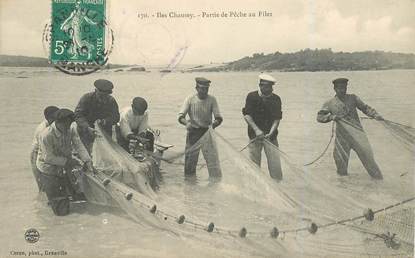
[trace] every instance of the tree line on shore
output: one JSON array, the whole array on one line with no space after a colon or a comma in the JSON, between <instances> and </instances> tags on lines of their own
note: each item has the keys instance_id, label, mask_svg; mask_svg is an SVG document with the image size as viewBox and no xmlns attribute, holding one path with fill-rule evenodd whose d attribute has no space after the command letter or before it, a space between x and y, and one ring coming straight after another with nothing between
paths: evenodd
<instances>
[{"instance_id":1,"label":"tree line on shore","mask_svg":"<svg viewBox=\"0 0 415 258\"><path fill-rule=\"evenodd\" d=\"M269 70L290 71L329 71L368 70L404 69L415 69L415 54L410 54L396 53L380 51L348 52L334 52L330 49L306 49L292 53L283 53L277 52L269 54L260 53L256 53L251 56L247 56L238 60L230 62L222 66L206 69L206 71L243 71L252 70L265 71Z\"/></svg>"},{"instance_id":2,"label":"tree line on shore","mask_svg":"<svg viewBox=\"0 0 415 258\"><path fill-rule=\"evenodd\" d=\"M285 53L277 52L269 54L259 53L244 57L238 60L211 67L200 65L184 71L274 71L341 71L366 70L406 69L415 69L415 54L395 53L391 52L379 51L347 52L334 52L330 49L306 49L291 53ZM31 57L23 56L0 55L0 66L29 67L46 67L51 66L46 58ZM127 67L132 65L109 64L106 68L110 69Z\"/></svg>"}]
</instances>

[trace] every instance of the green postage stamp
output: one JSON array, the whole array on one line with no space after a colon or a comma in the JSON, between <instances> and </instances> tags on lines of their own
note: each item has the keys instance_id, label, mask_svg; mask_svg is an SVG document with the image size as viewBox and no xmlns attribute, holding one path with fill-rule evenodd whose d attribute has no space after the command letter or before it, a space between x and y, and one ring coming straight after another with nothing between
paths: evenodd
<instances>
[{"instance_id":1,"label":"green postage stamp","mask_svg":"<svg viewBox=\"0 0 415 258\"><path fill-rule=\"evenodd\" d=\"M50 41L50 62L62 71L72 74L85 74L95 71L107 63L108 50L106 48L106 37L107 25L105 17L106 9L106 0L52 0L52 15Z\"/></svg>"}]
</instances>

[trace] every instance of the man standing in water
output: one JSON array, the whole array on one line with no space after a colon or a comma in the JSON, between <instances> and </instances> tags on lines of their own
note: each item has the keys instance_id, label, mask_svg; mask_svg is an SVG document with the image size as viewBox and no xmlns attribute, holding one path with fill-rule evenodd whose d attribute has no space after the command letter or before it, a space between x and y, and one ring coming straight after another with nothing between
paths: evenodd
<instances>
[{"instance_id":1,"label":"man standing in water","mask_svg":"<svg viewBox=\"0 0 415 258\"><path fill-rule=\"evenodd\" d=\"M54 122L55 118L55 112L60 109L59 108L55 106L49 106L44 109L44 114L45 120L40 123L37 127L35 131L34 136L32 147L31 156L31 161L32 171L33 173L38 186L39 192L44 190L43 189L41 183L39 171L36 165L36 162L39 150L39 138L41 133Z\"/></svg>"},{"instance_id":2,"label":"man standing in water","mask_svg":"<svg viewBox=\"0 0 415 258\"><path fill-rule=\"evenodd\" d=\"M326 123L332 121L336 121L336 131L335 146L333 154L337 169L338 176L347 176L348 164L351 148L355 151L370 176L375 179L383 179L382 173L374 159L374 155L366 135L360 122L356 108L368 116L377 120L383 120L383 118L372 108L366 104L357 96L353 94L347 94L347 89L348 79L344 78L333 79L335 96L324 104L317 116L317 121L321 123Z\"/></svg>"},{"instance_id":3,"label":"man standing in water","mask_svg":"<svg viewBox=\"0 0 415 258\"><path fill-rule=\"evenodd\" d=\"M273 93L273 86L277 80L268 74L259 74L259 90L251 92L247 95L245 106L242 110L243 115L248 127L248 135L251 142L249 145L249 152L251 160L259 166L261 165L261 155L262 149L265 144L265 153L267 158L268 168L271 177L278 180L282 180L282 172L279 155L268 148L266 144L270 143L276 146L279 146L277 141L278 127L282 118L281 104L281 100L279 96ZM266 138L267 142L264 142Z\"/></svg>"},{"instance_id":4,"label":"man standing in water","mask_svg":"<svg viewBox=\"0 0 415 258\"><path fill-rule=\"evenodd\" d=\"M112 126L116 124L119 121L120 117L118 105L115 99L111 95L113 88L112 82L104 79L99 79L94 82L95 90L94 92L87 93L82 96L75 110L75 120L78 126L78 131L82 141L90 154L92 150L92 146L96 133L94 126L96 120L102 127L105 132L110 136L112 135Z\"/></svg>"},{"instance_id":5,"label":"man standing in water","mask_svg":"<svg viewBox=\"0 0 415 258\"><path fill-rule=\"evenodd\" d=\"M178 120L180 124L186 126L187 132L185 154L185 166L184 170L185 176L190 176L195 175L200 149L197 145L195 149L191 149L194 145L208 130L210 126L214 129L222 123L223 119L220 113L218 104L215 97L208 94L211 81L205 78L197 77L196 79L196 89L197 93L187 97L178 115ZM202 146L202 152L206 161L210 176L220 177L221 173L220 168L213 169L212 164L213 162L209 159L207 154ZM189 120L186 120L186 115L189 115ZM212 152L217 154L217 150L215 149ZM212 124L212 113L214 117L214 120ZM211 148L216 148L213 144Z\"/></svg>"},{"instance_id":6,"label":"man standing in water","mask_svg":"<svg viewBox=\"0 0 415 258\"><path fill-rule=\"evenodd\" d=\"M80 158L85 164L88 170L92 172L93 168L91 159L87 151L81 141L77 132L76 126L72 124L74 120L74 113L67 109L61 109L56 112L56 117L55 122L42 132L39 137L39 144L40 142L39 152L36 164L40 172L41 183L47 196L54 214L58 216L63 216L69 214L69 198L68 193L70 187L69 184L68 173L70 173L75 166L80 165L78 161L72 157L72 149L76 150Z\"/></svg>"}]
</instances>

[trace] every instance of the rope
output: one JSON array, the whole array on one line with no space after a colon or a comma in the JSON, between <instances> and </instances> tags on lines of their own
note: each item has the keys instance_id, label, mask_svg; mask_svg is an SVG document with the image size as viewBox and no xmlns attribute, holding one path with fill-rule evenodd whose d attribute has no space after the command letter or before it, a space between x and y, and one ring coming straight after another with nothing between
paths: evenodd
<instances>
[{"instance_id":1,"label":"rope","mask_svg":"<svg viewBox=\"0 0 415 258\"><path fill-rule=\"evenodd\" d=\"M412 129L415 129L415 128L411 127L413 126L406 125L389 120L385 119L383 120L377 120L376 121L382 122L383 121L393 124L400 126L405 127ZM369 117L359 117L362 119L367 120L376 120L374 119L375 118Z\"/></svg>"},{"instance_id":2,"label":"rope","mask_svg":"<svg viewBox=\"0 0 415 258\"><path fill-rule=\"evenodd\" d=\"M324 156L328 149L334 137L335 133L335 123L332 123L332 127L330 139L328 143L322 152L312 161L303 165L304 166L308 166L313 164L319 160ZM239 150L241 152L245 150L250 145L258 140L261 140L265 138L259 138L257 137L250 140L249 143ZM285 154L284 152L279 149L279 151Z\"/></svg>"},{"instance_id":3,"label":"rope","mask_svg":"<svg viewBox=\"0 0 415 258\"><path fill-rule=\"evenodd\" d=\"M252 139L249 141L250 142L238 151L242 152L243 151L250 145L254 142L260 139L261 138L256 137Z\"/></svg>"},{"instance_id":4,"label":"rope","mask_svg":"<svg viewBox=\"0 0 415 258\"><path fill-rule=\"evenodd\" d=\"M334 137L335 133L335 124L333 121L332 126L332 127L330 139L328 143L321 154L316 158L312 161L303 165L304 166L308 166L313 164L323 157L327 151Z\"/></svg>"},{"instance_id":5,"label":"rope","mask_svg":"<svg viewBox=\"0 0 415 258\"><path fill-rule=\"evenodd\" d=\"M308 166L313 164L323 157L327 151L334 137L335 133L335 124L333 121L332 126L332 131L329 142L328 143L322 152L317 158L310 162L303 165L304 166ZM401 126L407 127L413 129L412 127L405 125L400 124L392 121L388 120L385 119L384 121L395 124ZM356 128L357 129L361 130L361 128L360 128L355 125L344 119L342 119L340 120ZM365 117L361 117L361 119L373 119L375 118Z\"/></svg>"},{"instance_id":6,"label":"rope","mask_svg":"<svg viewBox=\"0 0 415 258\"><path fill-rule=\"evenodd\" d=\"M331 222L321 225L317 225L318 228L326 228L337 225L349 226L363 233L374 235L378 237L382 237L384 235L370 232L366 230L360 228L354 225L346 224L344 223L348 223L365 218L365 214L349 218ZM389 210L413 201L415 200L415 196L407 199L380 209L373 211L373 214L375 214ZM186 218L183 223L184 225L188 225L195 229L207 231L208 223L204 224L192 221ZM229 235L235 236L239 235L239 231L235 230L230 230L214 226L213 232L220 234L225 233ZM300 228L287 229L278 231L280 234L295 233L306 231L309 231L309 227L298 227ZM158 209L153 214L161 215L164 220L168 217L177 220L179 219L179 217L168 213ZM248 235L259 237L269 237L271 232L259 232L251 231ZM149 205L136 199L134 194L131 200L138 204L142 207L147 209L151 208ZM102 182L103 178L100 171L96 175L88 175L98 179ZM128 193L121 190L122 189L115 188L114 190L124 195ZM106 190L108 193L110 191Z\"/></svg>"},{"instance_id":7,"label":"rope","mask_svg":"<svg viewBox=\"0 0 415 258\"><path fill-rule=\"evenodd\" d=\"M332 125L331 134L328 144L325 147L323 151L313 160L312 161L305 164L302 166L309 166L315 163L319 160L325 155L331 144L335 135L335 124L333 121ZM254 142L258 140L260 140L262 139L257 137L250 140L250 141L247 145L243 147L240 151L241 152ZM283 153L280 149L279 151L280 151Z\"/></svg>"}]
</instances>

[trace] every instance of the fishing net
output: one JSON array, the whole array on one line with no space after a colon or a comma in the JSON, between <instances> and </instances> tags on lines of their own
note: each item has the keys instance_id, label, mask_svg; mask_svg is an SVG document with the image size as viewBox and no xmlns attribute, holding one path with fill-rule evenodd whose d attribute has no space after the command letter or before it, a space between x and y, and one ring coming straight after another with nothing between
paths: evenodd
<instances>
[{"instance_id":1,"label":"fishing net","mask_svg":"<svg viewBox=\"0 0 415 258\"><path fill-rule=\"evenodd\" d=\"M95 125L98 132L98 136L94 141L92 153L93 163L96 169L106 174L111 178L123 183L145 195L151 197L156 197L153 189L157 188L160 176L159 175L158 165L155 159L148 155L143 161L138 161L128 153L119 145L115 142L112 139L99 125Z\"/></svg>"},{"instance_id":2,"label":"fishing net","mask_svg":"<svg viewBox=\"0 0 415 258\"><path fill-rule=\"evenodd\" d=\"M201 178L209 176L209 181L213 183L218 182L223 190L243 198L256 202L261 202L272 206L277 207L283 211L291 211L297 206L296 202L291 199L287 193L282 192L277 183L269 179L269 176L261 171L255 163L245 157L244 154L237 150L223 137L210 128L196 143L185 151L165 158L166 161L182 168L185 161L185 156L195 156L202 151L202 155L198 156L198 165L197 173Z\"/></svg>"},{"instance_id":3,"label":"fishing net","mask_svg":"<svg viewBox=\"0 0 415 258\"><path fill-rule=\"evenodd\" d=\"M393 137L399 141L407 150L413 153L415 152L415 129L409 126L404 125L394 122L387 120L383 120L385 121L379 121L390 133Z\"/></svg>"},{"instance_id":4,"label":"fishing net","mask_svg":"<svg viewBox=\"0 0 415 258\"><path fill-rule=\"evenodd\" d=\"M358 232L357 236L346 238L350 245L341 244L341 239L331 245L330 239L324 239L316 246L325 247L327 253L357 256L380 255L383 251L390 255L411 254L413 249L413 221L410 221L413 216L412 180L395 178L390 181L384 180L373 180L363 174L365 170L376 176L380 169L374 158L374 153L363 128L347 121L340 121L333 129L334 134L320 157L304 165L293 162L291 158L273 143L267 140L261 140L267 161L262 169L249 160L249 146L241 152L237 150L224 138L214 130L210 130L191 148L185 152L192 152L215 145L211 152L216 150L218 154L212 161L222 170L221 184L230 186L234 189L244 189L239 194L253 201L268 201L275 204L275 199L279 200L278 205L287 204L290 208L293 219L285 222L291 223L304 231L308 232L307 223L300 223L299 219L316 222L317 227L343 231L347 228L348 234L354 235ZM352 177L346 177L333 180L331 176L335 175L336 168L332 159L325 157L328 150L342 152L349 152L348 155L340 154L336 162L353 163L361 161L361 172L358 178ZM408 225L405 229L395 227L390 215L385 213L375 218L373 223L366 223L371 211L381 211L393 203L400 203L395 208L394 217L405 217ZM325 158L331 163L330 176L326 170L318 169L320 158ZM198 173L210 175L209 168L203 159L199 159ZM344 150L342 145L338 146L336 151L334 146L336 136L341 138L350 144L348 150ZM272 174L283 173L283 181L272 180ZM410 201L409 207L400 207L402 200ZM358 153L358 159L349 156L351 149ZM402 245L393 243L399 239L397 231L402 239ZM374 244L369 242L366 235L372 235ZM356 180L365 180L364 184L360 183L356 184ZM178 164L182 164L183 160L178 162L176 156L174 161ZM397 183L404 188L396 189ZM279 217L284 221L282 211ZM209 161L210 156L206 155L205 159ZM214 140L214 144L208 143ZM261 192L256 191L261 188Z\"/></svg>"},{"instance_id":5,"label":"fishing net","mask_svg":"<svg viewBox=\"0 0 415 258\"><path fill-rule=\"evenodd\" d=\"M369 200L367 203L354 199L337 187L330 183L324 175L319 175L310 171L306 174L301 165L296 164L272 142L265 140L250 143L249 145L262 144L266 158L262 159L265 164L262 169L249 159L250 148L245 148L242 152L233 147L227 140L214 130L210 129L200 138L198 142L182 154L182 160L176 156L174 161L178 164L183 164L183 156L202 150L203 158L199 158L198 175L209 175L210 180L219 180L222 187L252 201L265 203L286 211L291 211L301 209L302 212L313 212L325 214L329 218L337 219L348 214L352 215L360 208L359 212L368 207ZM283 174L282 181L270 179L277 174ZM341 201L341 208L327 210L327 205L334 207L338 206ZM222 175L219 179L212 176L218 174ZM380 208L385 203L380 203ZM324 221L328 218L321 217Z\"/></svg>"},{"instance_id":6,"label":"fishing net","mask_svg":"<svg viewBox=\"0 0 415 258\"><path fill-rule=\"evenodd\" d=\"M201 183L191 186L190 194L183 199L171 193L160 192L156 195L150 186L149 165L134 159L101 131L94 144L93 159L98 171L95 175L86 175L86 197L96 202L119 207L139 223L175 234L191 234L200 238L204 234L212 233L239 238L259 239L262 245L282 250L306 257L380 257L412 257L414 245L413 224L414 218L413 173L403 176L389 176L391 171L373 161L378 149L371 146L363 128L346 122L333 126L333 134L329 143L318 157L310 162L296 162L274 143L265 139L252 141L248 146L238 150L217 131L210 129L191 147L185 151L161 157L167 170L183 170L186 155L197 157L198 161L196 176ZM359 157L347 156L352 173L347 177L337 177L335 163L328 153L333 153L335 149L335 138L340 133L346 133L347 140L357 145L352 147L368 154ZM411 130L386 121L381 123L388 131L397 135L407 144L411 144ZM264 152L261 168L249 159L253 144L259 145ZM363 171L383 168L385 180L373 180ZM196 202L191 199L197 187L201 187L208 192L204 198L195 198ZM369 160L370 166L358 167L359 158L364 161ZM273 175L282 174L282 180L274 179ZM235 216L231 221L222 219L229 216ZM229 207L237 207L237 215ZM216 212L206 212L217 206ZM242 224L245 219L251 221ZM189 202L188 206L180 203Z\"/></svg>"},{"instance_id":7,"label":"fishing net","mask_svg":"<svg viewBox=\"0 0 415 258\"><path fill-rule=\"evenodd\" d=\"M387 244L387 247L394 249L403 249L407 252L413 250L414 244L414 207L402 205L399 208L390 212L388 211L384 211L380 212L372 222L368 221L363 221L359 223L355 223L358 228L363 231L366 231L384 240L385 244Z\"/></svg>"}]
</instances>

